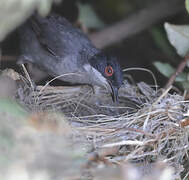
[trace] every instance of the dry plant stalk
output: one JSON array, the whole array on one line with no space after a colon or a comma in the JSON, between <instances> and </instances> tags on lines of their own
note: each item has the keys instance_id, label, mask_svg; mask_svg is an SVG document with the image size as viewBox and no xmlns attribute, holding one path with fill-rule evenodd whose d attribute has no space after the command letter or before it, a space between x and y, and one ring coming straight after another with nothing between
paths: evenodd
<instances>
[{"instance_id":1,"label":"dry plant stalk","mask_svg":"<svg viewBox=\"0 0 189 180\"><path fill-rule=\"evenodd\" d=\"M182 165L186 162L189 148L188 137L189 133L188 126L188 118L185 113L187 112L189 105L187 101L184 101L183 97L177 94L169 94L169 89L165 91L161 90L155 91L151 87L144 83L140 83L136 85L132 85L125 81L124 86L120 89L119 100L119 104L112 104L110 95L104 90L100 90L99 94L94 94L91 88L87 86L61 87L55 87L45 86L47 87L38 86L34 92L28 86L27 96L20 98L25 105L32 111L38 110L43 111L49 109L62 112L67 118L74 128L73 134L74 136L74 141L78 141L82 144L88 146L92 145L97 153L104 149L110 148L110 153L112 148L117 147L118 150L111 157L111 154L104 152L102 153L109 156L102 157L101 159L105 159L110 163L117 164L121 164L127 161L134 162L139 162L144 161L150 163L159 160L163 160L175 168L175 173L180 174L183 170Z\"/></svg>"}]
</instances>

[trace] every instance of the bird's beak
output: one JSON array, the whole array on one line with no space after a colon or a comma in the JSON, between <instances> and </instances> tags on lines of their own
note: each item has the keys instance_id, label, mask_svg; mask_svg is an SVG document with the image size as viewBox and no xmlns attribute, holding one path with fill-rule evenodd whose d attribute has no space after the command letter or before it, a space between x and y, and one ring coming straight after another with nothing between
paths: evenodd
<instances>
[{"instance_id":1,"label":"bird's beak","mask_svg":"<svg viewBox=\"0 0 189 180\"><path fill-rule=\"evenodd\" d=\"M118 88L113 86L111 82L109 82L109 84L111 88L111 94L113 102L118 102Z\"/></svg>"}]
</instances>

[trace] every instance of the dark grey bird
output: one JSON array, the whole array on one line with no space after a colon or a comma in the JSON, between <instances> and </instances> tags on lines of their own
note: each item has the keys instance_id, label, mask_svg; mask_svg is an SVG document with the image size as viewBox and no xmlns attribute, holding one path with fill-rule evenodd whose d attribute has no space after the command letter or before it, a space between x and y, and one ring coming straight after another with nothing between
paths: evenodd
<instances>
[{"instance_id":1,"label":"dark grey bird","mask_svg":"<svg viewBox=\"0 0 189 180\"><path fill-rule=\"evenodd\" d=\"M107 88L112 95L113 101L117 101L118 94L118 90L122 84L123 81L121 69L116 57L110 56L104 53L100 50L95 47L88 38L85 34L75 27L64 18L56 14L52 14L45 18L39 16L35 14L24 24L20 28L20 43L21 55L19 59L19 63L25 63L29 62L33 64L44 71L48 74L54 76L60 76L60 80L74 84L88 84L93 86L99 86Z\"/></svg>"}]
</instances>

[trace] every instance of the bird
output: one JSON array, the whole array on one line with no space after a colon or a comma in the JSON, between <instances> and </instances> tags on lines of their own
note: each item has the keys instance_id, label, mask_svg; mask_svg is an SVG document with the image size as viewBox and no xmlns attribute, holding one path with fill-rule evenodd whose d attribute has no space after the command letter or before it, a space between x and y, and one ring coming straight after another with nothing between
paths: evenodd
<instances>
[{"instance_id":1,"label":"bird","mask_svg":"<svg viewBox=\"0 0 189 180\"><path fill-rule=\"evenodd\" d=\"M58 80L59 79L65 82L68 82L72 84L87 84L92 86L105 87L111 95L114 102L118 102L118 91L123 83L123 77L121 68L116 56L110 55L95 47L89 39L81 30L74 26L62 16L53 13L48 15L47 17L43 17L37 14L32 15L30 19L23 24L19 29L20 43L20 55L18 60L18 64L30 63L34 65L48 74L54 77L59 76Z\"/></svg>"}]
</instances>

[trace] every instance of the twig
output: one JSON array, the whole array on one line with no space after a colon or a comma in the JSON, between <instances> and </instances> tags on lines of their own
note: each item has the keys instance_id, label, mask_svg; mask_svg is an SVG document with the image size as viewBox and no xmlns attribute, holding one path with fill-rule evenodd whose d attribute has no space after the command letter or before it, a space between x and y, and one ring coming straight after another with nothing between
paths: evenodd
<instances>
[{"instance_id":1,"label":"twig","mask_svg":"<svg viewBox=\"0 0 189 180\"><path fill-rule=\"evenodd\" d=\"M13 61L15 61L19 58L18 57L14 55L15 56L7 55L2 55L1 60L4 61L9 61L7 62L11 61L9 62Z\"/></svg>"},{"instance_id":2,"label":"twig","mask_svg":"<svg viewBox=\"0 0 189 180\"><path fill-rule=\"evenodd\" d=\"M154 106L159 103L159 101L165 97L172 88L171 84L170 86L168 86L165 90L158 98L152 105L153 106Z\"/></svg>"},{"instance_id":3,"label":"twig","mask_svg":"<svg viewBox=\"0 0 189 180\"><path fill-rule=\"evenodd\" d=\"M112 143L103 145L102 147L107 147L105 148L110 147L120 146L127 145L132 145L143 146L144 144L144 142L143 141L133 140L123 140L123 141Z\"/></svg>"},{"instance_id":4,"label":"twig","mask_svg":"<svg viewBox=\"0 0 189 180\"><path fill-rule=\"evenodd\" d=\"M186 65L189 60L189 52L181 62L177 68L174 74L172 74L172 75L169 79L165 87L166 88L167 88L173 84L176 78L184 69Z\"/></svg>"},{"instance_id":5,"label":"twig","mask_svg":"<svg viewBox=\"0 0 189 180\"><path fill-rule=\"evenodd\" d=\"M135 14L130 16L130 17L123 20L117 23L98 32L91 35L90 37L93 43L99 48L103 48L116 43L133 35L139 33L144 30L150 27L151 25L156 23L162 19L166 17L174 15L184 10L184 0L161 0L160 2L158 1L149 7L142 10Z\"/></svg>"},{"instance_id":6,"label":"twig","mask_svg":"<svg viewBox=\"0 0 189 180\"><path fill-rule=\"evenodd\" d=\"M1 67L2 55L1 43L0 45L0 67Z\"/></svg>"}]
</instances>

